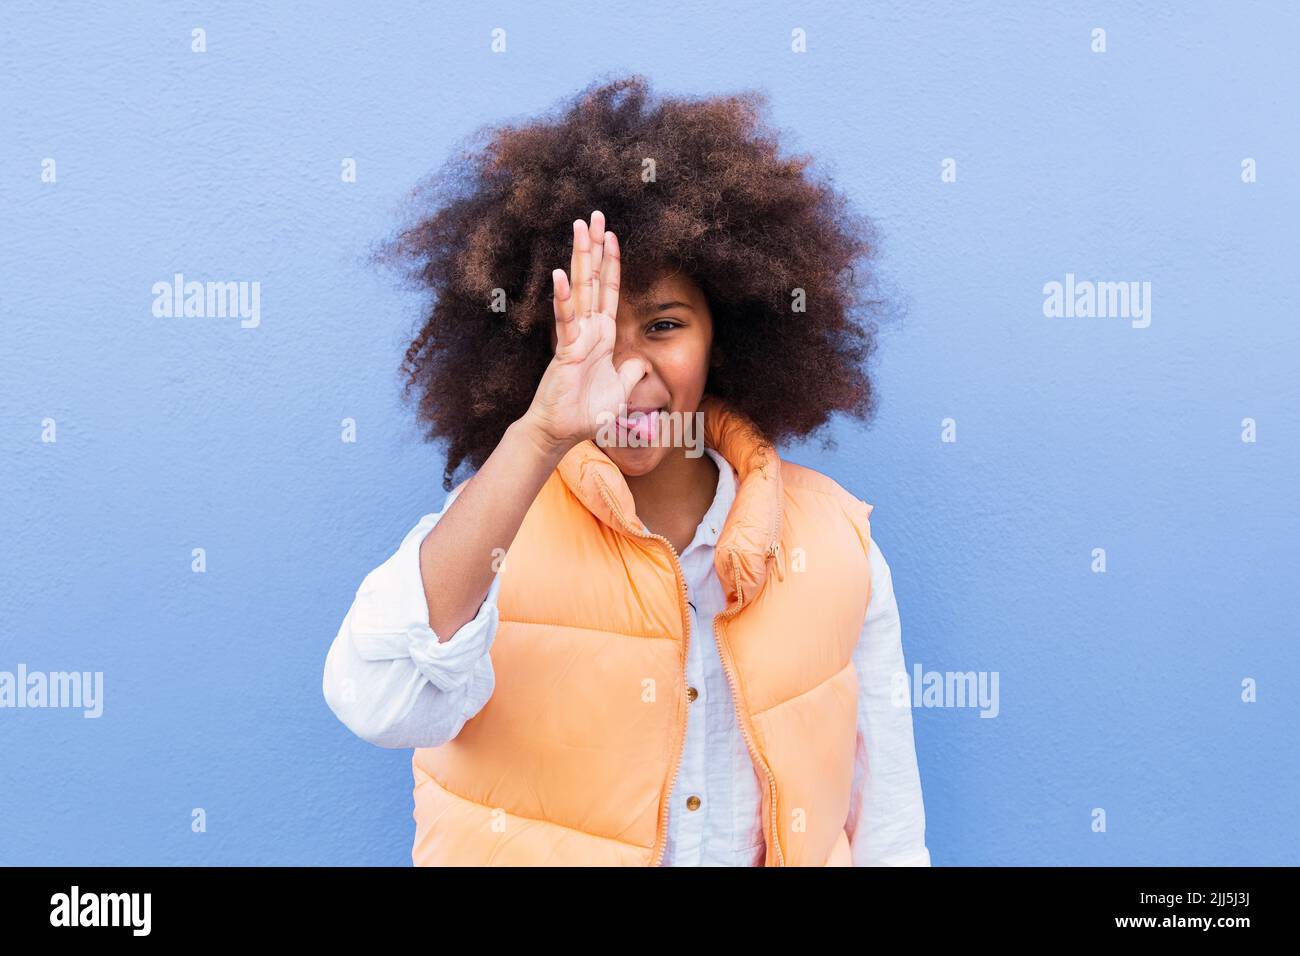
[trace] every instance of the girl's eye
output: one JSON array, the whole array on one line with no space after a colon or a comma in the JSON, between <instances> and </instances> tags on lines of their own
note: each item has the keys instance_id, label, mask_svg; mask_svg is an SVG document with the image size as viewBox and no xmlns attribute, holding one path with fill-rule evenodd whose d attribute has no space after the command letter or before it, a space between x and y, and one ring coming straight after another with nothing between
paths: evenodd
<instances>
[{"instance_id":1,"label":"girl's eye","mask_svg":"<svg viewBox=\"0 0 1300 956\"><path fill-rule=\"evenodd\" d=\"M666 326L670 328L680 327L680 323L665 319L663 320L659 320L652 324L647 330L649 332L654 332L661 326Z\"/></svg>"}]
</instances>

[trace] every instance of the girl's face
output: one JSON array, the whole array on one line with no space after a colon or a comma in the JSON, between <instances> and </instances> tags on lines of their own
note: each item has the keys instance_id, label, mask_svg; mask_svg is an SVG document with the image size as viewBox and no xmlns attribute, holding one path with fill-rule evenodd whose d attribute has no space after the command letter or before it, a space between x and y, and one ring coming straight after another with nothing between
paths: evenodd
<instances>
[{"instance_id":1,"label":"girl's face","mask_svg":"<svg viewBox=\"0 0 1300 956\"><path fill-rule=\"evenodd\" d=\"M713 331L711 314L704 293L692 279L680 273L663 274L640 300L627 295L620 296L616 321L616 339L612 357L615 368L634 355L646 362L648 373L636 384L626 403L628 412L662 410L673 414L658 421L666 426L657 442L640 448L629 443L601 444L601 450L628 476L643 476L653 471L670 455L682 457L685 451L666 444L676 436L696 434L695 421L686 422L698 409L704 393L711 362ZM688 431L668 424L676 418L692 430Z\"/></svg>"},{"instance_id":2,"label":"girl's face","mask_svg":"<svg viewBox=\"0 0 1300 956\"><path fill-rule=\"evenodd\" d=\"M665 427L670 420L695 415L703 396L710 366L713 334L712 317L704 293L692 279L680 273L662 275L643 298L634 301L630 296L619 298L613 365L617 368L632 355L645 360L649 371L628 396L628 412L662 410L673 414L659 420ZM667 426L658 443L645 447L606 447L602 449L626 476L643 476L655 470L670 454L681 458L684 449L669 447L666 442L674 436L695 434Z\"/></svg>"}]
</instances>

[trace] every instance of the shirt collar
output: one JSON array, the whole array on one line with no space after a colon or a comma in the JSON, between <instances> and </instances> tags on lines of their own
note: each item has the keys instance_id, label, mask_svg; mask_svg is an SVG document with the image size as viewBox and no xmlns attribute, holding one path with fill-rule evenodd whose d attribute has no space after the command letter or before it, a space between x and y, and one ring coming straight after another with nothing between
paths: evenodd
<instances>
[{"instance_id":1,"label":"shirt collar","mask_svg":"<svg viewBox=\"0 0 1300 956\"><path fill-rule=\"evenodd\" d=\"M731 466L735 480L734 499L713 548L713 560L729 606L739 611L761 593L774 562L779 569L778 552L782 530L783 464L774 446L748 416L720 398L707 392L701 399L698 411L703 414L703 446L715 448ZM636 514L634 500L625 478L611 459L589 438L570 448L556 469L567 488L595 518L615 532L640 536L646 534Z\"/></svg>"},{"instance_id":2,"label":"shirt collar","mask_svg":"<svg viewBox=\"0 0 1300 956\"><path fill-rule=\"evenodd\" d=\"M692 545L698 543L710 546L715 545L735 499L735 479L731 464L715 449L705 446L705 451L714 461L718 469L719 475L717 490L714 500L702 520Z\"/></svg>"},{"instance_id":3,"label":"shirt collar","mask_svg":"<svg viewBox=\"0 0 1300 956\"><path fill-rule=\"evenodd\" d=\"M731 465L717 450L706 445L703 450L711 457L718 469L718 485L713 502L705 513L690 544L682 553L682 556L699 546L714 546L719 538L725 521L735 500L736 489L734 472ZM642 523L642 528L648 531L648 527Z\"/></svg>"}]
</instances>

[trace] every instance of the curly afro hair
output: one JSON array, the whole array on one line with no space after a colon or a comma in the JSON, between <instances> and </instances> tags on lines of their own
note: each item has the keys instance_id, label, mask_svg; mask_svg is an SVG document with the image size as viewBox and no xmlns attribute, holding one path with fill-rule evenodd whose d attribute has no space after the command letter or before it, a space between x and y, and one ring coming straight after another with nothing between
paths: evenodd
<instances>
[{"instance_id":1,"label":"curly afro hair","mask_svg":"<svg viewBox=\"0 0 1300 956\"><path fill-rule=\"evenodd\" d=\"M448 163L412 190L413 220L380 246L376 259L397 266L427 296L420 325L402 361L405 401L418 392L418 416L427 440L448 442L444 489L465 459L479 469L511 423L523 415L552 356L552 268L569 268L573 221L599 208L621 241L623 296L637 299L666 271L682 271L701 286L713 315L713 342L723 361L710 371L705 389L744 414L774 443L808 437L838 411L868 421L876 414L876 396L865 366L874 349L882 300L867 295L876 278L862 266L876 251L874 225L829 184L806 175L810 156L780 157L777 138L762 121L768 97L759 92L702 98L652 97L645 77L637 75L592 84L546 116L478 130Z\"/></svg>"}]
</instances>

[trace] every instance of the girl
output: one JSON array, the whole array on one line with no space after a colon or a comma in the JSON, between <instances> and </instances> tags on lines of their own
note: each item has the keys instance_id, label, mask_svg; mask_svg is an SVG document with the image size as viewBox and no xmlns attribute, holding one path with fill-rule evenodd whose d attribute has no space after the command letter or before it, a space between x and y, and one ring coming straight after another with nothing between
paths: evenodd
<instances>
[{"instance_id":1,"label":"girl","mask_svg":"<svg viewBox=\"0 0 1300 956\"><path fill-rule=\"evenodd\" d=\"M640 76L587 89L558 115L490 131L487 144L433 179L430 208L385 248L430 294L423 324L403 363L429 437L448 441L443 511L423 516L393 555L364 579L327 656L323 691L331 709L355 734L381 747L413 748L415 865L929 865L908 695L892 693L905 668L889 568L870 536L869 506L826 476L778 457L773 442L808 436L839 410L868 420L875 398L863 366L875 343L854 264L874 250L868 221L850 214L836 191L804 174L807 159L785 159L759 121L762 96L652 100ZM477 472L452 490L452 474L467 458Z\"/></svg>"}]
</instances>

